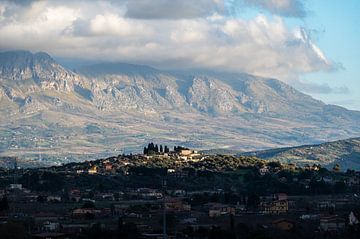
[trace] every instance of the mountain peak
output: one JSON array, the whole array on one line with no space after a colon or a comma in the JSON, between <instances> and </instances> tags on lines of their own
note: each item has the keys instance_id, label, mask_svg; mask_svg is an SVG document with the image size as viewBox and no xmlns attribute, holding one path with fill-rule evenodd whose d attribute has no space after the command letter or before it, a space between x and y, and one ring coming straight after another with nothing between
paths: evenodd
<instances>
[{"instance_id":1,"label":"mountain peak","mask_svg":"<svg viewBox=\"0 0 360 239\"><path fill-rule=\"evenodd\" d=\"M54 62L54 61L50 55L45 52L41 52L33 53L29 51L23 50L13 50L15 51L10 51L0 52L0 64L2 67L5 63L9 64L24 63L30 63L35 60L49 60Z\"/></svg>"},{"instance_id":2,"label":"mountain peak","mask_svg":"<svg viewBox=\"0 0 360 239\"><path fill-rule=\"evenodd\" d=\"M45 52L32 53L29 51L19 50L15 51L0 52L0 75L1 79L11 85L16 84L21 88L27 88L20 82L25 81L34 82L39 87L43 89L51 89L69 91L71 87L69 84L75 80L75 76L72 72L65 69L53 59L50 55ZM31 84L29 83L25 85Z\"/></svg>"},{"instance_id":3,"label":"mountain peak","mask_svg":"<svg viewBox=\"0 0 360 239\"><path fill-rule=\"evenodd\" d=\"M9 51L0 53L0 74L2 78L7 79L15 80L36 79L40 79L42 78L47 79L55 73L65 72L66 70L61 66L48 54L44 52L31 53L30 51L18 50L16 51Z\"/></svg>"}]
</instances>

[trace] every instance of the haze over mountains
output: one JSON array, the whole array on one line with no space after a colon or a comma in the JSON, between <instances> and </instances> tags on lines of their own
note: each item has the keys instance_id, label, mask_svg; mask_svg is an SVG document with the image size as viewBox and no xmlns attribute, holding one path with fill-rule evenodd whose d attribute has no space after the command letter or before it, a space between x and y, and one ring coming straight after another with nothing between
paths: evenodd
<instances>
[{"instance_id":1,"label":"haze over mountains","mask_svg":"<svg viewBox=\"0 0 360 239\"><path fill-rule=\"evenodd\" d=\"M314 143L359 136L360 132L360 112L347 110L341 107L326 104L296 90L283 82L273 79L266 79L250 75L196 70L190 71L162 71L148 66L119 63L102 63L81 67L73 72L63 67L45 53L32 53L25 51L0 52L0 108L2 113L0 117L0 148L1 156L21 156L31 164L50 164L110 155L141 150L141 146L150 141L171 145L179 144L200 149L223 148L247 151ZM39 154L43 160L39 162Z\"/></svg>"}]
</instances>

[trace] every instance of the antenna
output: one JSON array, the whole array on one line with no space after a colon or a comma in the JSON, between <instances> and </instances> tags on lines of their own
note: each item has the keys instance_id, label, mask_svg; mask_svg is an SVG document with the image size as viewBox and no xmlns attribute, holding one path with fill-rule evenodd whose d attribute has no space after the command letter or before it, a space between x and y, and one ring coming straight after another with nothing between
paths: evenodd
<instances>
[{"instance_id":1,"label":"antenna","mask_svg":"<svg viewBox=\"0 0 360 239\"><path fill-rule=\"evenodd\" d=\"M17 158L15 156L14 161L14 170L16 170L18 166L17 165Z\"/></svg>"},{"instance_id":2,"label":"antenna","mask_svg":"<svg viewBox=\"0 0 360 239\"><path fill-rule=\"evenodd\" d=\"M13 183L16 184L16 183L17 179L16 181L17 175L17 157L14 157L14 170L13 179Z\"/></svg>"}]
</instances>

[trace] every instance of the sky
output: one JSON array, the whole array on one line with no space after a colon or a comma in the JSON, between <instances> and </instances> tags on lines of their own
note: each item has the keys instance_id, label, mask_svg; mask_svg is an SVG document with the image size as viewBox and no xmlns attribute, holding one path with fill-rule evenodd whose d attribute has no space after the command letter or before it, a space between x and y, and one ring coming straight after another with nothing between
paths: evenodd
<instances>
[{"instance_id":1,"label":"sky","mask_svg":"<svg viewBox=\"0 0 360 239\"><path fill-rule=\"evenodd\" d=\"M45 51L56 58L92 61L115 61L144 64L164 69L178 69L201 68L235 72L244 72L265 77L276 78L327 103L340 105L352 109L360 110L360 66L358 58L360 54L360 1L356 0L193 0L161 0L65 1L38 1L22 0L0 1L0 51L15 50Z\"/></svg>"}]
</instances>

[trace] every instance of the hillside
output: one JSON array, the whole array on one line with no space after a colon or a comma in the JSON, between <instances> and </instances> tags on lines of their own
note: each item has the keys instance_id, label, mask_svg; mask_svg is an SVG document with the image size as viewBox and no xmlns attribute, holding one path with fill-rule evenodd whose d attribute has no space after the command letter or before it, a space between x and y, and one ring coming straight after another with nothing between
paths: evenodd
<instances>
[{"instance_id":1,"label":"hillside","mask_svg":"<svg viewBox=\"0 0 360 239\"><path fill-rule=\"evenodd\" d=\"M256 156L262 159L279 161L284 163L289 162L295 163L301 165L309 164L310 165L315 164L319 164L331 167L335 164L339 164L343 168L349 168L360 169L360 138L350 138L352 139L341 140L330 142L314 145L309 145L294 147L273 149L267 150L248 153L244 153L244 155L251 155Z\"/></svg>"},{"instance_id":2,"label":"hillside","mask_svg":"<svg viewBox=\"0 0 360 239\"><path fill-rule=\"evenodd\" d=\"M25 51L0 52L0 108L2 113L0 117L0 156L21 156L23 160L44 164L59 164L76 160L90 159L129 152L140 152L145 142L154 141L170 145L181 145L198 149L222 149L248 151L315 143L358 136L360 132L360 112L348 110L344 108L326 104L298 91L290 86L275 79L267 79L245 74L204 71L164 71L147 66L121 63L103 63L87 66L71 71L62 66L46 53L33 53Z\"/></svg>"}]
</instances>

